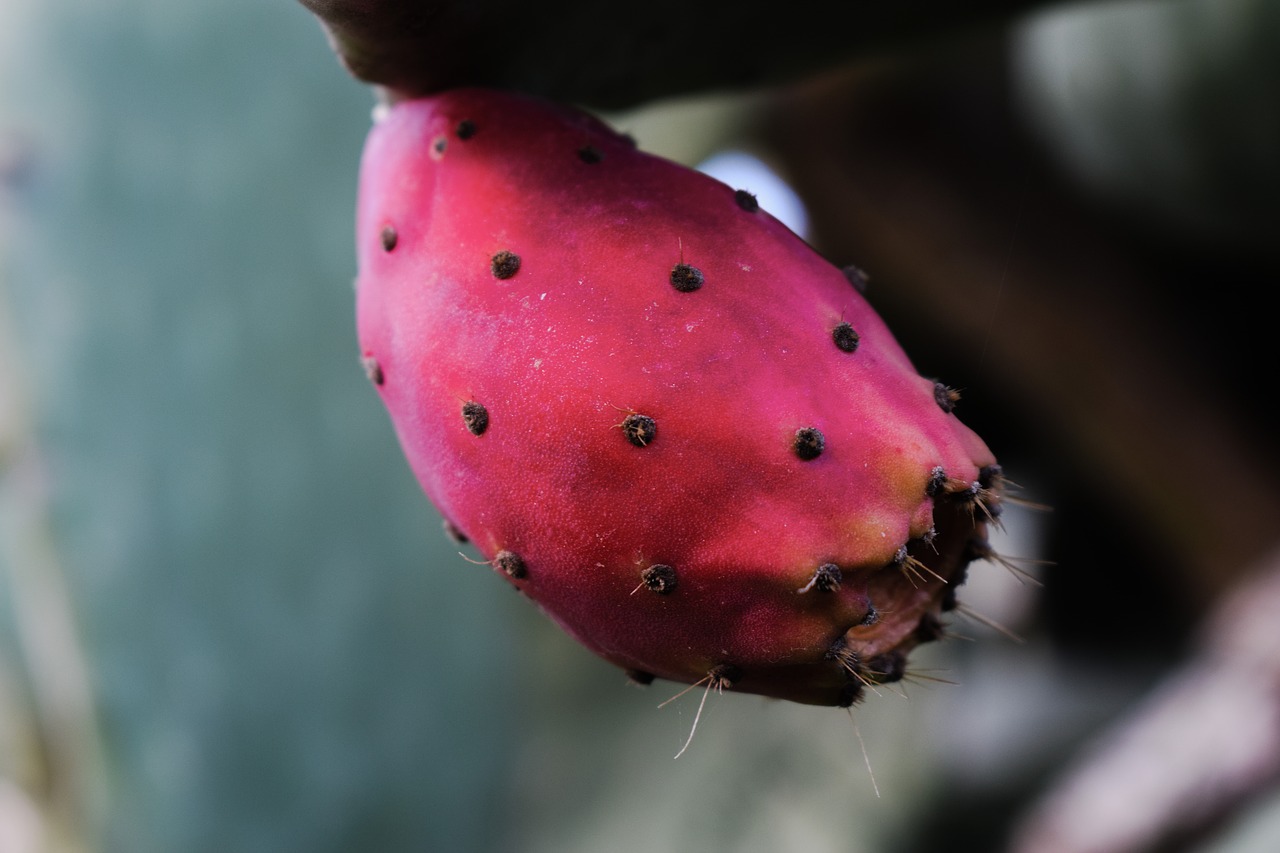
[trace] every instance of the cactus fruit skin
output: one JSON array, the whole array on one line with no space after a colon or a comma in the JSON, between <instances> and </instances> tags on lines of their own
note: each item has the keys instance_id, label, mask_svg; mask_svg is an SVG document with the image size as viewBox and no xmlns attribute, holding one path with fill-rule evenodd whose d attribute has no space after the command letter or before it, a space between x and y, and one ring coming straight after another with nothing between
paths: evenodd
<instances>
[{"instance_id":1,"label":"cactus fruit skin","mask_svg":"<svg viewBox=\"0 0 1280 853\"><path fill-rule=\"evenodd\" d=\"M956 391L919 373L849 277L762 209L751 194L637 149L632 141L583 111L527 96L475 88L397 103L374 122L363 153L357 211L357 326L361 357L418 480L450 527L473 544L499 573L585 646L646 684L655 677L823 705L850 705L867 685L901 678L911 648L942 635L941 621L1000 508L1001 476L990 449L955 417Z\"/></svg>"}]
</instances>

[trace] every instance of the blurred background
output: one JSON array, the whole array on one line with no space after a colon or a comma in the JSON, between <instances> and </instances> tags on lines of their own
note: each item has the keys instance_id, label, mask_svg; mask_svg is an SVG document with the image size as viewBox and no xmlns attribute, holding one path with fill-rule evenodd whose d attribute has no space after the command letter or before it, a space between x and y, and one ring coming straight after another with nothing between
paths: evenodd
<instances>
[{"instance_id":1,"label":"blurred background","mask_svg":"<svg viewBox=\"0 0 1280 853\"><path fill-rule=\"evenodd\" d=\"M1046 5L994 21L895 40L768 86L714 87L610 107L603 115L642 145L750 190L837 264L855 263L870 273L869 295L921 369L962 390L961 417L987 439L1025 502L1010 506L997 547L1015 566L977 565L961 597L980 618L955 616L952 640L914 654L915 675L846 712L714 693L683 756L700 696L661 682L641 690L568 639L495 577L463 559L414 481L356 358L352 289L355 172L375 93L341 66L315 17L298 2L182 4L142 0L7 0L0 8L0 853L201 853L364 850L499 853L698 850L911 853L930 851L1181 850L1259 853L1280 849L1280 619L1246 620L1247 604L1275 604L1280 467L1275 438L1275 292L1280 276L1280 6L1275 0L1154 0ZM1205 812L1117 846L1053 846L1055 819L1070 812L1070 783L1147 711L1183 688L1189 672L1213 708L1171 739L1238 747L1241 771L1177 763L1170 750L1139 751L1137 779L1183 781Z\"/></svg>"}]
</instances>

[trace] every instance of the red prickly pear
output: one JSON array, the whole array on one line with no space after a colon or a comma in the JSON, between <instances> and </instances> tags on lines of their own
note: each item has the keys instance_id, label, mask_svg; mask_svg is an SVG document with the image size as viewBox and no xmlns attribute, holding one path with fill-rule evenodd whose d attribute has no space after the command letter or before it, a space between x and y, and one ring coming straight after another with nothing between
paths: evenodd
<instances>
[{"instance_id":1,"label":"red prickly pear","mask_svg":"<svg viewBox=\"0 0 1280 853\"><path fill-rule=\"evenodd\" d=\"M644 683L658 677L823 705L850 705L866 685L901 678L911 648L942 635L941 619L1000 506L1000 471L986 445L955 418L956 391L919 374L857 287L865 278L832 265L763 209L751 194L635 148L633 142L584 112L524 96L468 88L395 105L373 126L363 156L358 207L358 332L362 359L389 413L412 469L455 535L470 541L497 571L584 645Z\"/></svg>"}]
</instances>

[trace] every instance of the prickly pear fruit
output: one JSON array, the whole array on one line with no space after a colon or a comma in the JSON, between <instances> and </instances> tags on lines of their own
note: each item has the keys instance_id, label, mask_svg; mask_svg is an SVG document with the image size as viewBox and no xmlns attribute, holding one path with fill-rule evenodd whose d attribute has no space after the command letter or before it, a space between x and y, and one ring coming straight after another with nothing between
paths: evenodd
<instances>
[{"instance_id":1,"label":"prickly pear fruit","mask_svg":"<svg viewBox=\"0 0 1280 853\"><path fill-rule=\"evenodd\" d=\"M953 413L958 393L918 372L848 276L759 207L752 194L636 149L632 141L584 112L528 97L483 90L457 90L396 105L374 124L363 155L358 204L358 336L365 367L386 406L413 471L449 526L471 541L496 571L587 647L644 683L656 677L824 705L850 705L866 685L902 678L908 651L938 636L968 562L983 552L985 528L999 509L1001 479L991 451Z\"/></svg>"}]
</instances>

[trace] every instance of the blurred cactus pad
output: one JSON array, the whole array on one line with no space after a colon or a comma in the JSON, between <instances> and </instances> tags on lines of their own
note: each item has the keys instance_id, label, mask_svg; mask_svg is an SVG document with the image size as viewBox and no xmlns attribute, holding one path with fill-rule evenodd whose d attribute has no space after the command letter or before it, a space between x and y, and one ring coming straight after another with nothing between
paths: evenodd
<instances>
[{"instance_id":1,"label":"blurred cactus pad","mask_svg":"<svg viewBox=\"0 0 1280 853\"><path fill-rule=\"evenodd\" d=\"M1014 13L1045 4L1047 0L982 0L960 4L941 0L889 3L861 0L836 5L808 0L782 7L766 0L654 0L638 4L604 4L583 0L533 4L510 0L476 3L463 0L299 0L322 20L338 56L354 77L409 98L461 86L512 88L605 109L629 108L655 99L711 90L733 90L785 82L900 43L1009 18Z\"/></svg>"},{"instance_id":2,"label":"blurred cactus pad","mask_svg":"<svg viewBox=\"0 0 1280 853\"><path fill-rule=\"evenodd\" d=\"M313 20L297 3L18 3L0 9L0 142L7 164L0 232L0 299L8 313L3 414L27 413L0 466L10 504L46 497L37 531L6 537L0 550L0 694L38 719L57 712L41 702L61 675L33 662L61 662L37 622L48 620L17 581L34 563L61 571L88 670L103 764L80 752L59 767L20 761L22 754L62 755L58 743L25 749L6 736L0 772L34 788L70 785L59 774L95 776L107 793L83 843L115 851L478 850L493 825L492 787L508 760L518 676L507 670L515 635L503 615L511 594L465 573L407 469L355 355L351 282L355 170L372 99L334 60ZM59 733L46 721L22 731Z\"/></svg>"}]
</instances>

